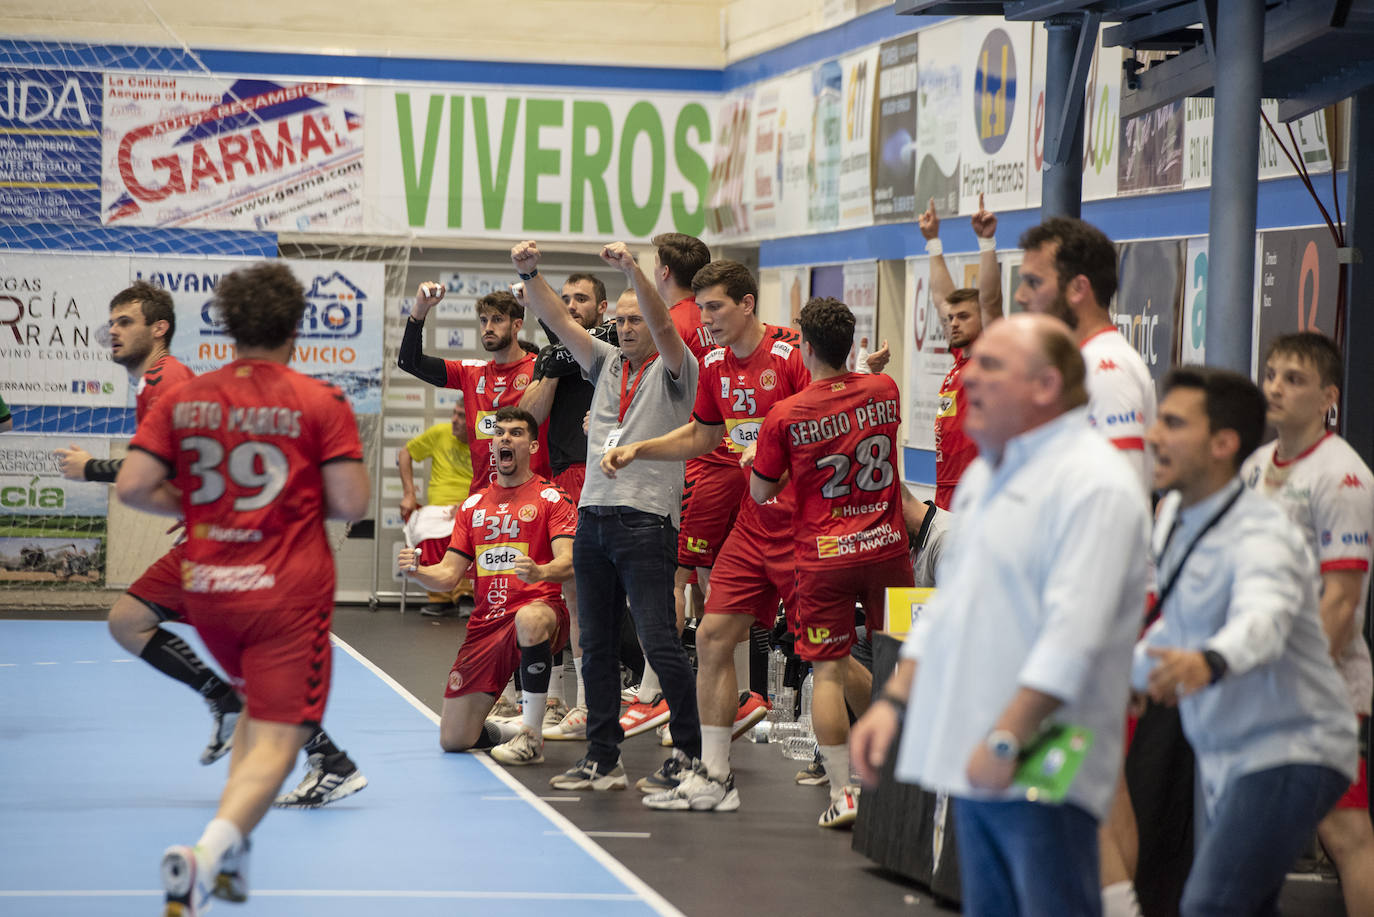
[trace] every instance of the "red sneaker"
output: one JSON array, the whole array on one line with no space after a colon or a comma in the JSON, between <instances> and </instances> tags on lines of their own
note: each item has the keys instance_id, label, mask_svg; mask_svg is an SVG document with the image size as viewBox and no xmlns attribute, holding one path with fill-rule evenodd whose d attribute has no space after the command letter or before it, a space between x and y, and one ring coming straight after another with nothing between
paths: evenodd
<instances>
[{"instance_id":1,"label":"red sneaker","mask_svg":"<svg viewBox=\"0 0 1374 917\"><path fill-rule=\"evenodd\" d=\"M753 726L766 717L771 708L769 701L757 693L753 692L741 692L738 711L733 725L732 740L737 739L745 733Z\"/></svg>"},{"instance_id":2,"label":"red sneaker","mask_svg":"<svg viewBox=\"0 0 1374 917\"><path fill-rule=\"evenodd\" d=\"M647 704L638 702L631 704L620 717L620 724L627 738L640 734L668 721L670 713L667 703L661 694L655 696L652 702Z\"/></svg>"}]
</instances>

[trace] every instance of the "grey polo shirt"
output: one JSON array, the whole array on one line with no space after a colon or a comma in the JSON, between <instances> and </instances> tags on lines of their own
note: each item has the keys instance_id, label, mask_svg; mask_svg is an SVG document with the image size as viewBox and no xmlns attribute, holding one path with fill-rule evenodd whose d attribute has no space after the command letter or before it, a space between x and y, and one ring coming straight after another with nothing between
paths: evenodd
<instances>
[{"instance_id":1,"label":"grey polo shirt","mask_svg":"<svg viewBox=\"0 0 1374 917\"><path fill-rule=\"evenodd\" d=\"M623 372L627 367L618 347L593 338L593 359L582 375L595 386L590 410L586 475L579 506L627 506L647 513L671 517L678 526L684 473L684 462L637 460L609 479L598 466L608 438L616 429L620 429L619 446L658 437L690 421L697 390L699 368L696 360L688 352L678 378L672 378L661 359L655 359L645 370L630 401L623 422L619 418ZM626 392L636 381L633 373L625 381Z\"/></svg>"}]
</instances>

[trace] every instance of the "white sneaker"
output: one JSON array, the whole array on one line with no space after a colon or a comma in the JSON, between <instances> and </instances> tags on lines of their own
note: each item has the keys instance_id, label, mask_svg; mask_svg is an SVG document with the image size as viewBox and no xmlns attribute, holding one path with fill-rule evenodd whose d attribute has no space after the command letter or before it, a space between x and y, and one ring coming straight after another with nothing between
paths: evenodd
<instances>
[{"instance_id":1,"label":"white sneaker","mask_svg":"<svg viewBox=\"0 0 1374 917\"><path fill-rule=\"evenodd\" d=\"M543 732L543 737L547 740L585 740L587 724L587 707L583 704L570 709L565 717L557 724L551 728L546 726Z\"/></svg>"},{"instance_id":2,"label":"white sneaker","mask_svg":"<svg viewBox=\"0 0 1374 917\"><path fill-rule=\"evenodd\" d=\"M557 727L571 710L562 699L555 699L547 703L542 725L542 730L549 730Z\"/></svg>"},{"instance_id":3,"label":"white sneaker","mask_svg":"<svg viewBox=\"0 0 1374 917\"><path fill-rule=\"evenodd\" d=\"M197 917L206 910L210 891L207 877L195 849L187 846L178 845L167 848L163 856L160 869L163 886L166 895L164 917Z\"/></svg>"},{"instance_id":4,"label":"white sneaker","mask_svg":"<svg viewBox=\"0 0 1374 917\"><path fill-rule=\"evenodd\" d=\"M642 801L649 808L672 811L736 811L740 805L740 798L735 786L732 772L723 781L709 776L703 767L699 766L685 776L677 786L670 790L645 796Z\"/></svg>"},{"instance_id":5,"label":"white sneaker","mask_svg":"<svg viewBox=\"0 0 1374 917\"><path fill-rule=\"evenodd\" d=\"M618 760L614 766L608 770L604 770L596 763L584 757L568 770L551 778L549 782L552 788L564 790L591 790L595 791L618 790L625 790L628 785L622 762Z\"/></svg>"},{"instance_id":6,"label":"white sneaker","mask_svg":"<svg viewBox=\"0 0 1374 917\"><path fill-rule=\"evenodd\" d=\"M326 758L323 754L310 754L307 760L307 773L294 790L280 795L273 802L273 806L285 808L317 808L354 794L369 785L367 779L344 752Z\"/></svg>"},{"instance_id":7,"label":"white sneaker","mask_svg":"<svg viewBox=\"0 0 1374 917\"><path fill-rule=\"evenodd\" d=\"M857 817L858 799L859 792L857 788L852 786L845 786L838 799L833 800L828 808L823 812L818 821L818 826L835 829L847 827L853 824Z\"/></svg>"},{"instance_id":8,"label":"white sneaker","mask_svg":"<svg viewBox=\"0 0 1374 917\"><path fill-rule=\"evenodd\" d=\"M672 747L674 743L672 737L669 723L664 723L655 728L661 746L666 747Z\"/></svg>"},{"instance_id":9,"label":"white sneaker","mask_svg":"<svg viewBox=\"0 0 1374 917\"><path fill-rule=\"evenodd\" d=\"M232 749L233 738L237 722L240 716L240 712L223 712L214 710L214 724L211 737L199 759L200 764L208 765L220 759Z\"/></svg>"},{"instance_id":10,"label":"white sneaker","mask_svg":"<svg viewBox=\"0 0 1374 917\"><path fill-rule=\"evenodd\" d=\"M518 719L522 716L520 703L511 701L502 695L498 697L487 719L500 720Z\"/></svg>"},{"instance_id":11,"label":"white sneaker","mask_svg":"<svg viewBox=\"0 0 1374 917\"><path fill-rule=\"evenodd\" d=\"M621 705L624 706L632 705L638 701L639 689L639 685L633 685L622 689L621 698Z\"/></svg>"},{"instance_id":12,"label":"white sneaker","mask_svg":"<svg viewBox=\"0 0 1374 917\"><path fill-rule=\"evenodd\" d=\"M248 897L248 868L251 845L249 838L244 838L240 844L234 846L226 853L221 861L211 894L217 898L235 903L244 903Z\"/></svg>"},{"instance_id":13,"label":"white sneaker","mask_svg":"<svg viewBox=\"0 0 1374 917\"><path fill-rule=\"evenodd\" d=\"M523 728L515 737L490 749L489 754L493 759L505 765L517 766L543 763L543 739L527 728Z\"/></svg>"}]
</instances>

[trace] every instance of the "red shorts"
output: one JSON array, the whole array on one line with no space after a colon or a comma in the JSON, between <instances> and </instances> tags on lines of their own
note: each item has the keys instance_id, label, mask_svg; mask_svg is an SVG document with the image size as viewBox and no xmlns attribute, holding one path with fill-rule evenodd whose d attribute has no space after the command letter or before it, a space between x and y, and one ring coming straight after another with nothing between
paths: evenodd
<instances>
[{"instance_id":1,"label":"red shorts","mask_svg":"<svg viewBox=\"0 0 1374 917\"><path fill-rule=\"evenodd\" d=\"M128 594L144 603L163 621L186 621L181 569L184 551L184 543L174 546L146 570L127 590Z\"/></svg>"},{"instance_id":2,"label":"red shorts","mask_svg":"<svg viewBox=\"0 0 1374 917\"><path fill-rule=\"evenodd\" d=\"M295 609L267 608L261 611L197 612L194 623L201 638L245 700L247 714L256 719L282 723L318 725L322 720L330 685L332 654L330 639L332 604L317 608Z\"/></svg>"},{"instance_id":3,"label":"red shorts","mask_svg":"<svg viewBox=\"0 0 1374 917\"><path fill-rule=\"evenodd\" d=\"M1336 804L1335 808L1344 809L1356 809L1367 810L1369 806L1367 759L1361 754L1358 765L1358 774L1357 779L1348 789ZM1361 732L1365 732L1368 716L1360 715Z\"/></svg>"},{"instance_id":4,"label":"red shorts","mask_svg":"<svg viewBox=\"0 0 1374 917\"><path fill-rule=\"evenodd\" d=\"M520 654L514 613L499 618L480 622L474 625L470 620L466 636L448 676L444 694L444 698L454 698L474 693L499 694L520 664ZM552 653L558 653L566 646L570 623L567 607L560 601L549 603L557 617L557 627L551 642Z\"/></svg>"},{"instance_id":5,"label":"red shorts","mask_svg":"<svg viewBox=\"0 0 1374 917\"><path fill-rule=\"evenodd\" d=\"M742 500L746 498L748 479L747 474L737 467L694 459L687 462L682 496L678 551L678 564L687 567L713 567L734 525Z\"/></svg>"},{"instance_id":6,"label":"red shorts","mask_svg":"<svg viewBox=\"0 0 1374 917\"><path fill-rule=\"evenodd\" d=\"M808 661L838 659L848 655L855 640L855 603L864 605L870 627L879 629L885 607L885 590L889 587L909 587L914 585L914 573L906 552L898 556L860 565L830 567L825 569L801 569L796 570L798 627L795 648L800 659Z\"/></svg>"},{"instance_id":7,"label":"red shorts","mask_svg":"<svg viewBox=\"0 0 1374 917\"><path fill-rule=\"evenodd\" d=\"M705 609L705 614L744 614L752 616L761 627L772 630L780 601L786 610L789 626L795 633L795 566L794 545L790 533L785 533L785 539L766 537L739 527L733 530L722 549L711 573Z\"/></svg>"},{"instance_id":8,"label":"red shorts","mask_svg":"<svg viewBox=\"0 0 1374 917\"><path fill-rule=\"evenodd\" d=\"M571 465L558 474L554 476L553 480L571 499L575 508L580 502L580 496L584 485L586 474L586 465L580 463Z\"/></svg>"}]
</instances>

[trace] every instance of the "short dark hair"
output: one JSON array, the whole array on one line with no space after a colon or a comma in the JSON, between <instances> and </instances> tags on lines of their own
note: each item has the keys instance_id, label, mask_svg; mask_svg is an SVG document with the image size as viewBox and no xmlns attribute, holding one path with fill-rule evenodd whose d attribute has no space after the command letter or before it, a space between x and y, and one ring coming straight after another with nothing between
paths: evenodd
<instances>
[{"instance_id":1,"label":"short dark hair","mask_svg":"<svg viewBox=\"0 0 1374 917\"><path fill-rule=\"evenodd\" d=\"M655 248L660 263L668 267L674 283L681 288L690 288L697 272L711 261L709 248L697 237L680 233L663 233L652 238L651 243Z\"/></svg>"},{"instance_id":2,"label":"short dark hair","mask_svg":"<svg viewBox=\"0 0 1374 917\"><path fill-rule=\"evenodd\" d=\"M596 301L598 305L607 299L606 288L604 282L599 278L592 274L585 272L578 272L569 275L564 282L564 285L584 281L592 284Z\"/></svg>"},{"instance_id":3,"label":"short dark hair","mask_svg":"<svg viewBox=\"0 0 1374 917\"><path fill-rule=\"evenodd\" d=\"M1165 396L1174 388L1196 389L1203 391L1210 432L1215 433L1226 428L1238 433L1240 444L1232 463L1237 471L1246 458L1260 445L1263 438L1267 406L1264 396L1254 382L1242 374L1220 368L1188 365L1174 368L1165 378L1163 389Z\"/></svg>"},{"instance_id":4,"label":"short dark hair","mask_svg":"<svg viewBox=\"0 0 1374 917\"><path fill-rule=\"evenodd\" d=\"M215 289L215 303L219 316L238 345L271 349L283 345L295 335L307 306L304 287L284 263L268 261L238 270L222 277Z\"/></svg>"},{"instance_id":5,"label":"short dark hair","mask_svg":"<svg viewBox=\"0 0 1374 917\"><path fill-rule=\"evenodd\" d=\"M1089 399L1086 383L1086 368L1081 351L1075 339L1066 331L1061 329L1056 321L1053 327L1037 327L1037 336L1040 355L1046 364L1054 368L1061 376L1062 383L1060 406L1065 411L1087 404Z\"/></svg>"},{"instance_id":6,"label":"short dark hair","mask_svg":"<svg viewBox=\"0 0 1374 917\"><path fill-rule=\"evenodd\" d=\"M1311 363L1318 371L1322 386L1334 385L1340 388L1343 378L1343 360L1340 352L1333 340L1318 332L1309 331L1281 335L1273 340L1267 348L1265 362L1277 355L1297 357Z\"/></svg>"},{"instance_id":7,"label":"short dark hair","mask_svg":"<svg viewBox=\"0 0 1374 917\"><path fill-rule=\"evenodd\" d=\"M977 302L979 299L979 291L974 288L961 288L953 291L945 297L945 304L952 306L964 302L972 301Z\"/></svg>"},{"instance_id":8,"label":"short dark hair","mask_svg":"<svg viewBox=\"0 0 1374 917\"><path fill-rule=\"evenodd\" d=\"M1034 250L1048 244L1056 244L1055 263L1061 290L1075 277L1081 274L1087 278L1099 307L1107 309L1117 288L1117 258L1115 246L1103 232L1094 226L1079 219L1063 217L1055 217L1025 231L1018 242L1023 250Z\"/></svg>"},{"instance_id":9,"label":"short dark hair","mask_svg":"<svg viewBox=\"0 0 1374 917\"><path fill-rule=\"evenodd\" d=\"M145 324L150 325L158 321L167 321L168 329L163 342L170 345L175 329L175 308L173 299L169 291L140 279L115 295L110 302L110 311L125 305L136 302L140 305Z\"/></svg>"},{"instance_id":10,"label":"short dark hair","mask_svg":"<svg viewBox=\"0 0 1374 917\"><path fill-rule=\"evenodd\" d=\"M803 342L810 344L824 363L835 370L844 367L853 345L855 326L855 317L847 305L832 297L815 297L810 299L800 312L799 323Z\"/></svg>"},{"instance_id":11,"label":"short dark hair","mask_svg":"<svg viewBox=\"0 0 1374 917\"><path fill-rule=\"evenodd\" d=\"M493 418L494 423L514 422L523 422L526 426L531 438L536 438L538 434L538 423L530 412L517 406L505 406L498 409Z\"/></svg>"},{"instance_id":12,"label":"short dark hair","mask_svg":"<svg viewBox=\"0 0 1374 917\"><path fill-rule=\"evenodd\" d=\"M692 279L691 284L694 294L698 294L701 290L718 285L722 285L727 296L736 302L741 302L746 295L752 295L757 300L757 283L748 268L736 261L722 259L710 262L698 270Z\"/></svg>"},{"instance_id":13,"label":"short dark hair","mask_svg":"<svg viewBox=\"0 0 1374 917\"><path fill-rule=\"evenodd\" d=\"M484 313L491 312L523 320L525 315L524 307L519 303L511 292L504 290L497 290L480 297L476 302L476 311L479 316Z\"/></svg>"}]
</instances>

